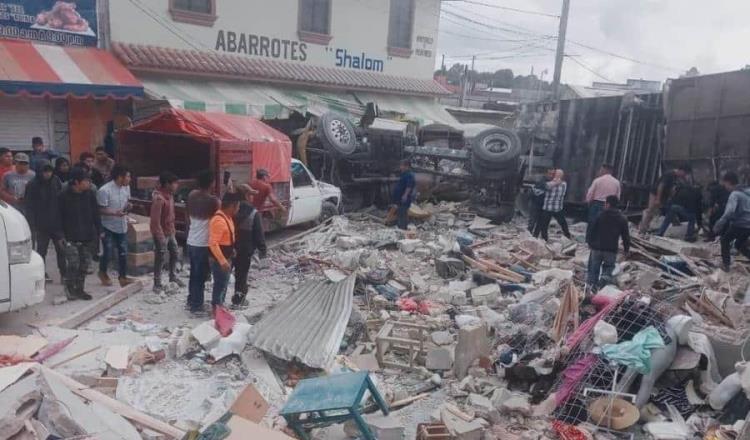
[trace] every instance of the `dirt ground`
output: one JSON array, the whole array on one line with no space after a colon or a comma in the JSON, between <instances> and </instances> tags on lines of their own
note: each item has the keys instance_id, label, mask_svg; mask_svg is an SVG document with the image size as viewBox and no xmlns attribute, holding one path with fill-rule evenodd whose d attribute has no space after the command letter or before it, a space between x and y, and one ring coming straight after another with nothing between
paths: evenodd
<instances>
[{"instance_id":1,"label":"dirt ground","mask_svg":"<svg viewBox=\"0 0 750 440\"><path fill-rule=\"evenodd\" d=\"M0 335L27 335L33 333L35 328L54 324L89 305L91 301L69 301L55 305L52 300L63 295L63 289L56 261L55 249L50 245L46 263L47 272L54 280L46 285L46 291L45 300L41 303L25 309L0 315ZM182 306L183 302L174 299L160 304L148 304L149 308L144 310L143 297L151 293L152 289L152 275L138 278L143 280L145 287L140 293L134 295L112 308L108 313L128 311L136 309L147 314L143 317L153 320L158 316L158 321L166 325L173 326L184 324L189 326L201 321L201 319L192 319ZM87 277L85 288L87 293L91 294L95 301L117 290L117 285L109 287L102 286L96 274L98 270L98 262L92 262L92 268L94 272ZM270 233L267 237L268 245L279 242L304 230L304 228L292 228ZM178 264L179 275L186 284L189 273L187 264Z\"/></svg>"}]
</instances>

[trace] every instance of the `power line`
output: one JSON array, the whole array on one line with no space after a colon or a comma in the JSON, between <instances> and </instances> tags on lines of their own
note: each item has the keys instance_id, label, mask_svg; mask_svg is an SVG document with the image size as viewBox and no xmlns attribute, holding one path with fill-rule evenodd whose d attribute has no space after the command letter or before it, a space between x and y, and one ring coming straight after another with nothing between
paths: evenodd
<instances>
[{"instance_id":1,"label":"power line","mask_svg":"<svg viewBox=\"0 0 750 440\"><path fill-rule=\"evenodd\" d=\"M603 75L576 58L576 56L566 54L565 57L570 59L572 61L579 65L579 66L607 82L613 83L616 82L608 78Z\"/></svg>"},{"instance_id":2,"label":"power line","mask_svg":"<svg viewBox=\"0 0 750 440\"><path fill-rule=\"evenodd\" d=\"M441 28L440 31L445 33L459 37L467 38L475 40L502 42L514 43L532 41L549 40L545 37L532 38L526 39L517 39L495 38L490 38L459 33L445 29ZM481 31L480 29L476 29L477 31ZM489 35L495 35L493 34L488 34Z\"/></svg>"},{"instance_id":3,"label":"power line","mask_svg":"<svg viewBox=\"0 0 750 440\"><path fill-rule=\"evenodd\" d=\"M203 51L208 48L200 43L198 43L201 47L195 45L189 38L182 35L180 33L177 29L172 27L166 22L158 18L156 13L152 10L146 6L142 4L137 0L129 0L131 4L140 10L150 18L156 23L174 35L188 45L194 49L199 51Z\"/></svg>"},{"instance_id":4,"label":"power line","mask_svg":"<svg viewBox=\"0 0 750 440\"><path fill-rule=\"evenodd\" d=\"M521 9L491 4L473 0L459 0L466 3L483 6L487 7L520 13L534 15L542 16L559 19L561 16L542 12Z\"/></svg>"},{"instance_id":5,"label":"power line","mask_svg":"<svg viewBox=\"0 0 750 440\"><path fill-rule=\"evenodd\" d=\"M665 70L677 72L683 72L683 69L678 69L671 67L648 62L643 61L630 57L622 55L588 45L568 39L569 42L577 46L597 52L613 57L633 62L639 64L653 67Z\"/></svg>"},{"instance_id":6,"label":"power line","mask_svg":"<svg viewBox=\"0 0 750 440\"><path fill-rule=\"evenodd\" d=\"M452 17L472 23L486 28L496 30L501 32L510 33L518 35L537 36L549 37L554 38L554 36L542 34L534 31L527 30L527 29L515 26L517 29L492 25L474 19L443 8L442 12Z\"/></svg>"}]
</instances>

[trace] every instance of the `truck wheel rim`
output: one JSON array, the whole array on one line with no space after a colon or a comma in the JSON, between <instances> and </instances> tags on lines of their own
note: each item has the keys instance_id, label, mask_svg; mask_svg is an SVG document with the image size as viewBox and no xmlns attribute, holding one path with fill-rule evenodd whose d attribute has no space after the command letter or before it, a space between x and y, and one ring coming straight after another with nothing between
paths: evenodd
<instances>
[{"instance_id":1,"label":"truck wheel rim","mask_svg":"<svg viewBox=\"0 0 750 440\"><path fill-rule=\"evenodd\" d=\"M329 124L329 130L332 137L339 143L343 145L348 145L351 140L351 134L343 121L339 120L332 120Z\"/></svg>"},{"instance_id":2,"label":"truck wheel rim","mask_svg":"<svg viewBox=\"0 0 750 440\"><path fill-rule=\"evenodd\" d=\"M495 154L499 154L504 153L510 150L511 146L511 140L507 136L499 134L487 136L484 145L487 151Z\"/></svg>"}]
</instances>

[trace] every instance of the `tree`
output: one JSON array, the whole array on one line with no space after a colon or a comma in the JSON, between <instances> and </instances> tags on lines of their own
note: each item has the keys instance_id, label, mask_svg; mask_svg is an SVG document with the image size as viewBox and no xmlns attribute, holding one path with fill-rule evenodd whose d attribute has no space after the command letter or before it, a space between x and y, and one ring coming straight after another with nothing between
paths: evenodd
<instances>
[{"instance_id":1,"label":"tree","mask_svg":"<svg viewBox=\"0 0 750 440\"><path fill-rule=\"evenodd\" d=\"M493 87L507 88L511 88L513 84L514 76L512 69L502 69L498 70L491 75L491 83Z\"/></svg>"}]
</instances>

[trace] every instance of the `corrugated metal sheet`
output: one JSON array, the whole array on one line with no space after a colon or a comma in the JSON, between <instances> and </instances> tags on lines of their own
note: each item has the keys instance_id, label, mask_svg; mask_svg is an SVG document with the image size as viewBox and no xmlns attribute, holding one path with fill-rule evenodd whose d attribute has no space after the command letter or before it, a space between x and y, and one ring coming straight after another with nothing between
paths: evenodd
<instances>
[{"instance_id":1,"label":"corrugated metal sheet","mask_svg":"<svg viewBox=\"0 0 750 440\"><path fill-rule=\"evenodd\" d=\"M296 359L311 367L326 369L331 367L340 347L352 310L353 292L356 279L355 274L338 283L324 282L310 282L305 284L265 315L263 319L253 326L248 337L252 345L277 357L290 361Z\"/></svg>"}]
</instances>

